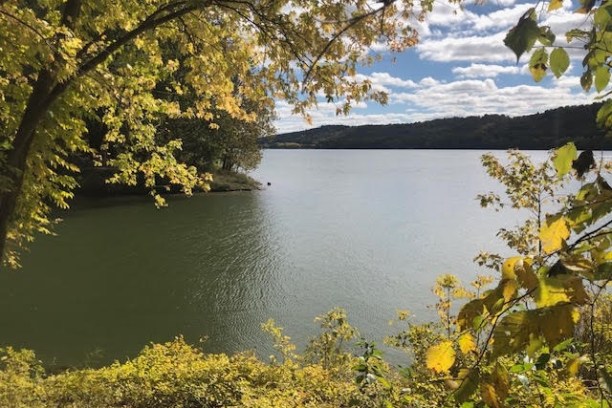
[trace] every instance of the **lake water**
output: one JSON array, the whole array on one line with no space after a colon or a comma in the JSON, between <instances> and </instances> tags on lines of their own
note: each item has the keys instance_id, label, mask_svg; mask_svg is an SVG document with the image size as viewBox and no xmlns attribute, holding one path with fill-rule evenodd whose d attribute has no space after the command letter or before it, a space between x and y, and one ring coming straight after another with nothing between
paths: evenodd
<instances>
[{"instance_id":1,"label":"lake water","mask_svg":"<svg viewBox=\"0 0 612 408\"><path fill-rule=\"evenodd\" d=\"M48 364L67 365L102 363L133 356L149 341L166 341L182 333L190 343L207 336L204 348L215 353L252 349L265 356L271 352L270 340L260 329L261 323L273 317L300 346L317 331L313 318L337 305L347 309L350 319L365 337L379 341L392 330L387 324L398 309L410 309L420 321L436 318L430 307L435 301L430 289L437 275L452 272L469 282L479 270L471 260L481 250L506 252L495 233L499 227L517 224L518 215L481 209L474 196L500 187L484 173L479 161L480 151L369 150L268 150L254 177L272 185L259 192L203 194L190 198L172 197L166 210L156 210L150 199L137 197L81 201L57 228L58 237L40 237L24 257L21 271L0 271L0 343L31 348ZM545 152L534 152L535 157L545 157Z\"/></svg>"}]
</instances>

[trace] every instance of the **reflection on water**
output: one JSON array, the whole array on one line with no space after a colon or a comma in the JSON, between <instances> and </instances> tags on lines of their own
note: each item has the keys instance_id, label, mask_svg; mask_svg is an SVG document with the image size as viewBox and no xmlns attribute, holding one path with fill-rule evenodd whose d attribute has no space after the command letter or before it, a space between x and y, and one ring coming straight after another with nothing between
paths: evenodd
<instances>
[{"instance_id":1,"label":"reflection on water","mask_svg":"<svg viewBox=\"0 0 612 408\"><path fill-rule=\"evenodd\" d=\"M472 280L477 270L470 260L480 250L503 249L493 236L500 225L512 226L517 219L481 210L474 198L477 193L497 188L479 167L479 152L461 151L268 151L254 177L273 184L263 192L198 195L189 199L172 197L168 209L158 211L147 198L125 198L79 203L58 229L59 237L40 237L25 258L22 271L0 271L0 343L33 348L48 362L55 358L60 365L82 363L87 353L100 349L103 363L132 356L149 341L166 341L181 333L192 343L207 335L206 350L215 351L256 350L265 356L271 351L269 338L260 331L260 324L272 316L301 345L316 332L313 317L336 306L344 306L365 337L380 340L388 330L387 323L398 308L409 308L421 320L433 319L431 286L437 274L450 272Z\"/></svg>"},{"instance_id":2,"label":"reflection on water","mask_svg":"<svg viewBox=\"0 0 612 408\"><path fill-rule=\"evenodd\" d=\"M164 341L183 333L191 342L208 336L205 348L211 351L232 351L266 342L258 327L268 316L266 311L278 298L275 245L268 231L256 195L242 194L223 194L171 199L169 210L157 211L149 201L136 198L122 205L88 207L87 203L79 203L80 209L70 214L59 229L59 238L44 237L34 246L32 255L25 256L24 269L17 271L4 271L0 276L0 322L2 343L30 347L47 359L56 358L59 364L76 364L95 349L101 350L104 360L131 356L149 341Z\"/></svg>"}]
</instances>

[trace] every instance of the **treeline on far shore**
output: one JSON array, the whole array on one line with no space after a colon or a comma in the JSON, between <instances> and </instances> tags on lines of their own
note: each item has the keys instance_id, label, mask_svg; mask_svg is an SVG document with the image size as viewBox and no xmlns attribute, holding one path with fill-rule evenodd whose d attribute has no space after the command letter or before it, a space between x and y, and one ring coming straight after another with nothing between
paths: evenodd
<instances>
[{"instance_id":1,"label":"treeline on far shore","mask_svg":"<svg viewBox=\"0 0 612 408\"><path fill-rule=\"evenodd\" d=\"M265 148L343 149L507 149L512 148L525 149L552 149L573 140L579 149L607 150L612 149L612 137L606 137L604 132L596 126L596 115L601 103L589 105L563 107L528 116L516 117L495 114L476 117L439 119L424 122L404 124L350 126L335 125L261 138L260 143Z\"/></svg>"}]
</instances>

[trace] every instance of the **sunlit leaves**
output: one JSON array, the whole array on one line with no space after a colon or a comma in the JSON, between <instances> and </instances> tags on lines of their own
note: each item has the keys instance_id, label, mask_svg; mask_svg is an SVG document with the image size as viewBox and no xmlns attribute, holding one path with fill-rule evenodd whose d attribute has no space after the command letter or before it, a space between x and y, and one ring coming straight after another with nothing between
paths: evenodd
<instances>
[{"instance_id":1,"label":"sunlit leaves","mask_svg":"<svg viewBox=\"0 0 612 408\"><path fill-rule=\"evenodd\" d=\"M573 336L575 326L579 315L576 308L569 304L564 303L540 308L533 310L513 312L505 316L493 330L493 356L498 356L516 353L528 347L531 342L541 336L552 347Z\"/></svg>"},{"instance_id":2,"label":"sunlit leaves","mask_svg":"<svg viewBox=\"0 0 612 408\"><path fill-rule=\"evenodd\" d=\"M594 82L596 91L599 92L606 88L610 80L610 72L608 66L599 66L595 71L595 80Z\"/></svg>"},{"instance_id":3,"label":"sunlit leaves","mask_svg":"<svg viewBox=\"0 0 612 408\"><path fill-rule=\"evenodd\" d=\"M597 113L596 119L599 126L606 128L612 128L612 99L606 99L604 103L600 109Z\"/></svg>"},{"instance_id":4,"label":"sunlit leaves","mask_svg":"<svg viewBox=\"0 0 612 408\"><path fill-rule=\"evenodd\" d=\"M453 343L450 341L444 341L436 345L432 346L427 350L426 357L426 367L437 373L442 373L447 372L453 365L455 361L455 352L453 348Z\"/></svg>"},{"instance_id":5,"label":"sunlit leaves","mask_svg":"<svg viewBox=\"0 0 612 408\"><path fill-rule=\"evenodd\" d=\"M563 4L563 0L551 0L549 3L548 8L548 12L553 11L562 7Z\"/></svg>"},{"instance_id":6,"label":"sunlit leaves","mask_svg":"<svg viewBox=\"0 0 612 408\"><path fill-rule=\"evenodd\" d=\"M477 350L477 346L476 342L474 338L470 332L463 332L457 340L460 349L463 354L466 355Z\"/></svg>"},{"instance_id":7,"label":"sunlit leaves","mask_svg":"<svg viewBox=\"0 0 612 408\"><path fill-rule=\"evenodd\" d=\"M484 382L482 382L480 386L480 390L483 400L489 407L498 408L502 408L502 402L497 394L495 387L491 384Z\"/></svg>"},{"instance_id":8,"label":"sunlit leaves","mask_svg":"<svg viewBox=\"0 0 612 408\"><path fill-rule=\"evenodd\" d=\"M554 154L552 161L555 168L557 172L558 177L562 177L568 173L571 170L573 161L576 157L577 153L577 149L573 142L570 142L565 145L557 149L555 149Z\"/></svg>"},{"instance_id":9,"label":"sunlit leaves","mask_svg":"<svg viewBox=\"0 0 612 408\"><path fill-rule=\"evenodd\" d=\"M540 48L533 53L531 58L529 62L529 69L532 75L533 79L537 82L541 81L545 77L547 69L548 55L545 48Z\"/></svg>"},{"instance_id":10,"label":"sunlit leaves","mask_svg":"<svg viewBox=\"0 0 612 408\"><path fill-rule=\"evenodd\" d=\"M593 263L591 260L581 256L578 254L576 254L572 256L567 256L559 261L563 266L564 269L570 273L584 277L588 279L593 279Z\"/></svg>"},{"instance_id":11,"label":"sunlit leaves","mask_svg":"<svg viewBox=\"0 0 612 408\"><path fill-rule=\"evenodd\" d=\"M555 48L550 55L550 67L555 77L559 78L569 68L570 62L569 56L566 51L562 48ZM552 1L550 4L553 5Z\"/></svg>"},{"instance_id":12,"label":"sunlit leaves","mask_svg":"<svg viewBox=\"0 0 612 408\"><path fill-rule=\"evenodd\" d=\"M546 277L540 278L539 284L534 295L537 307L542 307L553 306L560 303L573 303L579 305L585 304L588 300L588 296L585 291L581 278L573 275L566 274L555 277Z\"/></svg>"},{"instance_id":13,"label":"sunlit leaves","mask_svg":"<svg viewBox=\"0 0 612 408\"><path fill-rule=\"evenodd\" d=\"M608 3L603 3L594 13L593 21L597 28L603 31L607 29L607 26L610 21L612 17L611 15L612 8Z\"/></svg>"},{"instance_id":14,"label":"sunlit leaves","mask_svg":"<svg viewBox=\"0 0 612 408\"><path fill-rule=\"evenodd\" d=\"M562 248L566 239L570 237L570 232L567 221L563 216L549 220L547 220L541 228L540 231L539 237L541 241L543 251L547 253L552 253Z\"/></svg>"},{"instance_id":15,"label":"sunlit leaves","mask_svg":"<svg viewBox=\"0 0 612 408\"><path fill-rule=\"evenodd\" d=\"M506 259L502 264L501 270L502 274L502 279L516 279L517 277L515 270L516 264L522 261L524 257L516 256Z\"/></svg>"}]
</instances>

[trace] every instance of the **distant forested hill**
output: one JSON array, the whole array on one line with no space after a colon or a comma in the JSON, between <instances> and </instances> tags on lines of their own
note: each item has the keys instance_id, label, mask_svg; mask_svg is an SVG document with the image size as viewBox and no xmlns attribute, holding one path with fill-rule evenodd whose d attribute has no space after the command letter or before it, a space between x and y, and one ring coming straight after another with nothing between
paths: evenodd
<instances>
[{"instance_id":1,"label":"distant forested hill","mask_svg":"<svg viewBox=\"0 0 612 408\"><path fill-rule=\"evenodd\" d=\"M506 149L510 148L529 149L549 149L560 146L569 141L574 141L579 149L612 149L612 137L605 138L603 132L595 126L595 115L601 104L564 107L529 116L517 117L510 117L503 115L488 115L476 117L441 119L418 123L385 125L347 126L326 126L309 130L278 135L260 139L263 148L365 149Z\"/></svg>"}]
</instances>

